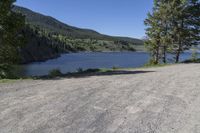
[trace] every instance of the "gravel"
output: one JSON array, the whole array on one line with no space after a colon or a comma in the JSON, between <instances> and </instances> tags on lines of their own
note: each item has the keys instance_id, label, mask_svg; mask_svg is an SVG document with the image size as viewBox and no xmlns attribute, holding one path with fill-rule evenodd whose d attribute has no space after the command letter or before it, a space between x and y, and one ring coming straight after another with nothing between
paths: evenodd
<instances>
[{"instance_id":1,"label":"gravel","mask_svg":"<svg viewBox=\"0 0 200 133\"><path fill-rule=\"evenodd\" d=\"M200 64L181 64L179 65L173 65L164 67L133 70L127 70L127 72L113 75L103 75L83 77L51 80L30 80L18 81L14 83L4 83L0 84L0 133L200 133Z\"/></svg>"}]
</instances>

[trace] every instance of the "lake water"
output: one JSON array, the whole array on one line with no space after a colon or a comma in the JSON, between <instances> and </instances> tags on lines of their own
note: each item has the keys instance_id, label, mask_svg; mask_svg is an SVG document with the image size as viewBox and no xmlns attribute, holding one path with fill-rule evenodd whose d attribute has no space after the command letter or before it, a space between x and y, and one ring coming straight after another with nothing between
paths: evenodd
<instances>
[{"instance_id":1,"label":"lake water","mask_svg":"<svg viewBox=\"0 0 200 133\"><path fill-rule=\"evenodd\" d=\"M149 59L149 54L144 52L109 52L107 53L76 53L64 54L60 57L56 59L52 59L45 62L37 62L29 64L22 66L22 69L20 73L25 76L39 76L46 75L50 72L49 71L53 69L57 69L61 70L62 73L73 72L77 71L78 68L86 69L91 68L110 68L114 67L127 68L140 67L147 63ZM189 53L185 53L181 55L181 60L189 59L192 55Z\"/></svg>"}]
</instances>

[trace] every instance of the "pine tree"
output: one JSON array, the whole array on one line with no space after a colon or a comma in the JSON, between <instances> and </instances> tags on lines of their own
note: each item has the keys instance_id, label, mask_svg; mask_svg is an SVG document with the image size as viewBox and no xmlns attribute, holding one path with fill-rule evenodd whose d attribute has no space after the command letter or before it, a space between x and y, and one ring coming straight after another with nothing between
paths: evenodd
<instances>
[{"instance_id":1,"label":"pine tree","mask_svg":"<svg viewBox=\"0 0 200 133\"><path fill-rule=\"evenodd\" d=\"M16 13L12 11L13 3L16 1L12 0L1 0L0 3L0 78L2 74L2 68L5 68L6 70L7 65L11 65L17 63L19 59L18 53L20 49L20 45L21 47L24 42L23 29L25 25L25 18L20 14Z\"/></svg>"},{"instance_id":2,"label":"pine tree","mask_svg":"<svg viewBox=\"0 0 200 133\"><path fill-rule=\"evenodd\" d=\"M151 63L156 64L158 64L161 57L162 57L161 53L162 47L162 41L161 37L162 33L162 20L161 15L159 11L161 1L159 0L154 0L154 4L153 13L148 13L148 16L146 20L145 21L145 25L149 27L146 29L146 33L148 37L148 39L145 43L146 48L150 51L152 57L151 62Z\"/></svg>"},{"instance_id":3,"label":"pine tree","mask_svg":"<svg viewBox=\"0 0 200 133\"><path fill-rule=\"evenodd\" d=\"M23 16L19 14L12 11L12 4L16 1L12 0L1 0L0 3L0 28L1 26L0 35L0 64L5 63L7 63L12 64L17 62L18 60L18 51L21 45L22 43L23 45L24 38L22 33L22 29L23 29L25 24L25 20Z\"/></svg>"},{"instance_id":4,"label":"pine tree","mask_svg":"<svg viewBox=\"0 0 200 133\"><path fill-rule=\"evenodd\" d=\"M196 45L200 42L198 42L199 34L199 27L200 9L198 0L173 0L172 4L171 5L172 14L173 16L171 22L172 20L172 27L171 25L173 37L173 47L175 55L175 62L177 63L179 62L180 54L186 50L190 49L192 45Z\"/></svg>"},{"instance_id":5,"label":"pine tree","mask_svg":"<svg viewBox=\"0 0 200 133\"><path fill-rule=\"evenodd\" d=\"M200 44L200 1L198 0L189 0L189 4L188 2L189 6L186 8L187 16L187 20L186 22L188 26L189 24L189 27L188 27L190 31L190 38L189 36L186 40L192 45L196 45L195 46Z\"/></svg>"},{"instance_id":6,"label":"pine tree","mask_svg":"<svg viewBox=\"0 0 200 133\"><path fill-rule=\"evenodd\" d=\"M152 58L150 62L153 64L157 64L159 63L160 55L160 49L161 45L160 40L160 32L158 23L159 19L156 18L156 14L155 12L152 16L149 12L148 17L149 18L145 20L145 25L149 26L146 31L148 31L145 33L149 36L148 37L145 43L146 48L149 50Z\"/></svg>"},{"instance_id":7,"label":"pine tree","mask_svg":"<svg viewBox=\"0 0 200 133\"><path fill-rule=\"evenodd\" d=\"M157 51L158 54L161 55L163 62L166 63L166 56L169 52L173 54L175 54L175 63L179 62L180 54L186 50L190 49L192 45L198 45L200 42L200 2L197 0L154 0L154 6L152 16L150 13L144 23L148 26L147 31L147 35L149 39L146 43L147 46L151 48L150 51L153 52ZM159 60L155 58L156 59L155 61ZM157 33L156 35L155 37L155 33ZM155 55L154 53L153 56Z\"/></svg>"}]
</instances>

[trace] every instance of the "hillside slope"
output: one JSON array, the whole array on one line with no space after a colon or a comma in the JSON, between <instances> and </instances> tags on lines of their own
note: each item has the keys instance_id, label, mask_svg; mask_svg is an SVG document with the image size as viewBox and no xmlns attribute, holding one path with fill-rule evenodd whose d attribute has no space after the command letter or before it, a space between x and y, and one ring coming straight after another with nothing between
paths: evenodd
<instances>
[{"instance_id":1,"label":"hillside slope","mask_svg":"<svg viewBox=\"0 0 200 133\"><path fill-rule=\"evenodd\" d=\"M37 13L25 8L17 6L15 6L13 10L17 12L21 13L26 16L26 22L29 28L29 34L28 38L29 42L28 43L28 47L23 50L22 54L25 55L24 59L24 63L29 58L29 61L34 60L36 61L40 59L37 58L48 57L48 55L40 56L34 54L37 52L28 49L31 47L36 49L41 53L42 53L41 49L42 50L47 47L52 49L48 52L54 52L56 56L62 52L67 52L90 51L128 51L143 50L143 41L137 39L125 37L115 37L101 34L93 30L87 29L83 29L67 25L49 16L46 16L39 13ZM31 55L31 57L28 57L27 55ZM33 40L37 40L33 42ZM32 58L35 57L36 55L36 58Z\"/></svg>"}]
</instances>

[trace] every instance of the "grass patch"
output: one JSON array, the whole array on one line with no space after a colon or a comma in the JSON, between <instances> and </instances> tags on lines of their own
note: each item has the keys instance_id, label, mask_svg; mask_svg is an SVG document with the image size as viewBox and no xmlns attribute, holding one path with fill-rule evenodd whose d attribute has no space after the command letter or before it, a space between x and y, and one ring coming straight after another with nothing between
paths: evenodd
<instances>
[{"instance_id":1,"label":"grass patch","mask_svg":"<svg viewBox=\"0 0 200 133\"><path fill-rule=\"evenodd\" d=\"M52 78L62 76L63 75L61 71L58 69L54 69L50 71L48 75L48 76Z\"/></svg>"},{"instance_id":2,"label":"grass patch","mask_svg":"<svg viewBox=\"0 0 200 133\"><path fill-rule=\"evenodd\" d=\"M112 69L113 70L117 70L121 68L119 67L113 66Z\"/></svg>"},{"instance_id":3,"label":"grass patch","mask_svg":"<svg viewBox=\"0 0 200 133\"><path fill-rule=\"evenodd\" d=\"M0 79L0 83L12 83L20 80L22 79Z\"/></svg>"},{"instance_id":4,"label":"grass patch","mask_svg":"<svg viewBox=\"0 0 200 133\"><path fill-rule=\"evenodd\" d=\"M198 59L190 59L182 62L185 63L200 63L200 58Z\"/></svg>"},{"instance_id":5,"label":"grass patch","mask_svg":"<svg viewBox=\"0 0 200 133\"><path fill-rule=\"evenodd\" d=\"M34 80L34 78L32 77L28 77L26 78L12 79L0 79L0 84L3 83L13 83L17 82L22 81Z\"/></svg>"},{"instance_id":6,"label":"grass patch","mask_svg":"<svg viewBox=\"0 0 200 133\"><path fill-rule=\"evenodd\" d=\"M84 70L79 68L77 72L67 73L66 76L80 75L89 74L99 73L108 72L112 71L112 69L108 69L104 68L98 69L99 68L95 69L88 69Z\"/></svg>"}]
</instances>

